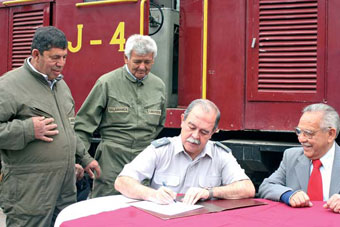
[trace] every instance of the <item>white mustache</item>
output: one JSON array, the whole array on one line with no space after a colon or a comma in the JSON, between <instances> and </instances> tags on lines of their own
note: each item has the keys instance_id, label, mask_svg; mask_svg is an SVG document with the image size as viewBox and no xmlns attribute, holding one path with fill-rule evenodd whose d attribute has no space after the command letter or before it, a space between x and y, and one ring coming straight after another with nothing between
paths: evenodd
<instances>
[{"instance_id":1,"label":"white mustache","mask_svg":"<svg viewBox=\"0 0 340 227\"><path fill-rule=\"evenodd\" d=\"M302 146L312 146L308 143L301 143Z\"/></svg>"},{"instance_id":2,"label":"white mustache","mask_svg":"<svg viewBox=\"0 0 340 227\"><path fill-rule=\"evenodd\" d=\"M185 141L199 145L202 143L200 141L195 139L191 137L189 138Z\"/></svg>"}]
</instances>

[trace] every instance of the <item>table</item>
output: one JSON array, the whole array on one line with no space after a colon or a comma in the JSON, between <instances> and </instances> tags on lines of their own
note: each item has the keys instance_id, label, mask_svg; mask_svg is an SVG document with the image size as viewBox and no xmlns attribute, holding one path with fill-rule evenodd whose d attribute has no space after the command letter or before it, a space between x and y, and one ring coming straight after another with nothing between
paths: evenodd
<instances>
[{"instance_id":1,"label":"table","mask_svg":"<svg viewBox=\"0 0 340 227\"><path fill-rule=\"evenodd\" d=\"M276 227L304 226L309 227L317 227L324 226L331 227L340 226L340 215L322 207L325 202L317 201L313 202L313 207L305 208L292 208L282 203L261 199L255 199L267 203L267 205L258 206L225 211L167 220L160 219L129 205L130 200L122 196L109 196L80 202L72 205L64 209L59 215L56 222L55 227L76 227L80 226L85 227L108 227L115 226L133 227L137 226L160 227L181 226L179 227L198 226L206 226L213 227L228 226L243 227L247 226Z\"/></svg>"},{"instance_id":2,"label":"table","mask_svg":"<svg viewBox=\"0 0 340 227\"><path fill-rule=\"evenodd\" d=\"M100 197L83 201L78 202L71 205L62 210L59 214L56 220L54 227L59 227L62 222L92 215L98 214L102 212L111 211L121 208L128 207L130 206L129 202L135 201L137 200L130 199L122 195L114 195L110 196Z\"/></svg>"}]
</instances>

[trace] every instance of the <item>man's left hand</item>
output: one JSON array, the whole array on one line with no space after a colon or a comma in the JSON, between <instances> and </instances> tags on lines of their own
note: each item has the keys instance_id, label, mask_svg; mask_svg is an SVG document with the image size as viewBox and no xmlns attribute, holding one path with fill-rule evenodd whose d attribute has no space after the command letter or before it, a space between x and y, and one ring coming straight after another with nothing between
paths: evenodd
<instances>
[{"instance_id":1,"label":"man's left hand","mask_svg":"<svg viewBox=\"0 0 340 227\"><path fill-rule=\"evenodd\" d=\"M91 179L94 179L95 175L93 172L93 169L96 173L96 177L98 177L99 178L101 174L101 170L99 165L97 161L95 160L94 160L88 164L85 168L85 170L89 175Z\"/></svg>"},{"instance_id":2,"label":"man's left hand","mask_svg":"<svg viewBox=\"0 0 340 227\"><path fill-rule=\"evenodd\" d=\"M328 199L327 203L322 207L329 209L330 209L334 212L336 213L340 213L340 194L335 194L329 199Z\"/></svg>"},{"instance_id":3,"label":"man's left hand","mask_svg":"<svg viewBox=\"0 0 340 227\"><path fill-rule=\"evenodd\" d=\"M196 203L199 199L208 199L209 197L209 191L207 189L195 187L192 187L188 189L188 190L185 194L185 195L183 199L183 203L192 205Z\"/></svg>"}]
</instances>

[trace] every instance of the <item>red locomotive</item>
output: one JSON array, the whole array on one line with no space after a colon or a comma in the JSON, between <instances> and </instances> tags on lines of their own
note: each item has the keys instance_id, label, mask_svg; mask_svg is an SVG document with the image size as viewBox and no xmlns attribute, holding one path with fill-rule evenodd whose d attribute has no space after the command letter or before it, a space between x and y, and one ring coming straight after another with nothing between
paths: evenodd
<instances>
[{"instance_id":1,"label":"red locomotive","mask_svg":"<svg viewBox=\"0 0 340 227\"><path fill-rule=\"evenodd\" d=\"M158 41L159 53L155 65L155 74L161 76L168 88L168 107L165 134L173 131L177 134L180 127L180 115L185 107L195 98L208 98L217 104L221 110L220 133L216 134L214 139L220 140L232 148L234 154L249 173L255 172L267 174L277 167L285 148L296 144L297 141L293 131L298 122L302 108L310 103L323 102L328 103L340 111L340 102L337 96L337 88L340 84L340 13L340 0L186 0L173 4L173 0L164 1L165 7L161 8L162 28L154 37ZM79 108L99 76L123 64L123 50L127 37L135 33L149 34L154 29L152 25L154 19L158 21L157 10L149 6L163 1L141 0L110 0L104 1L60 0L24 0L8 1L0 0L0 53L0 74L19 66L30 53L30 42L36 27L46 25L54 25L64 31L69 41L69 51L67 63L63 73L75 99L77 110ZM162 42L163 37L171 42Z\"/></svg>"}]
</instances>

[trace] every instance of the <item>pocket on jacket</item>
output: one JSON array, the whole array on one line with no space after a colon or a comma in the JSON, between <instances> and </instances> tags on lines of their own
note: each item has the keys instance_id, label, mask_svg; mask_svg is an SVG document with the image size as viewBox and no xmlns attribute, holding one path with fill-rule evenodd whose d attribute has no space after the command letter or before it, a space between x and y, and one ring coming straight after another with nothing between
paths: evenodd
<instances>
[{"instance_id":1,"label":"pocket on jacket","mask_svg":"<svg viewBox=\"0 0 340 227\"><path fill-rule=\"evenodd\" d=\"M131 108L130 104L124 101L112 96L109 96L108 100L107 109L107 115L110 121L110 122L114 123L123 124L128 123L131 119L130 120L131 112Z\"/></svg>"},{"instance_id":2,"label":"pocket on jacket","mask_svg":"<svg viewBox=\"0 0 340 227\"><path fill-rule=\"evenodd\" d=\"M31 112L35 115L32 116L43 116L47 118L53 118L53 115L38 107L30 107Z\"/></svg>"},{"instance_id":3,"label":"pocket on jacket","mask_svg":"<svg viewBox=\"0 0 340 227\"><path fill-rule=\"evenodd\" d=\"M144 112L145 118L146 123L153 126L158 126L160 122L160 118L162 115L162 104L161 100L152 100L146 104L144 108Z\"/></svg>"}]
</instances>

